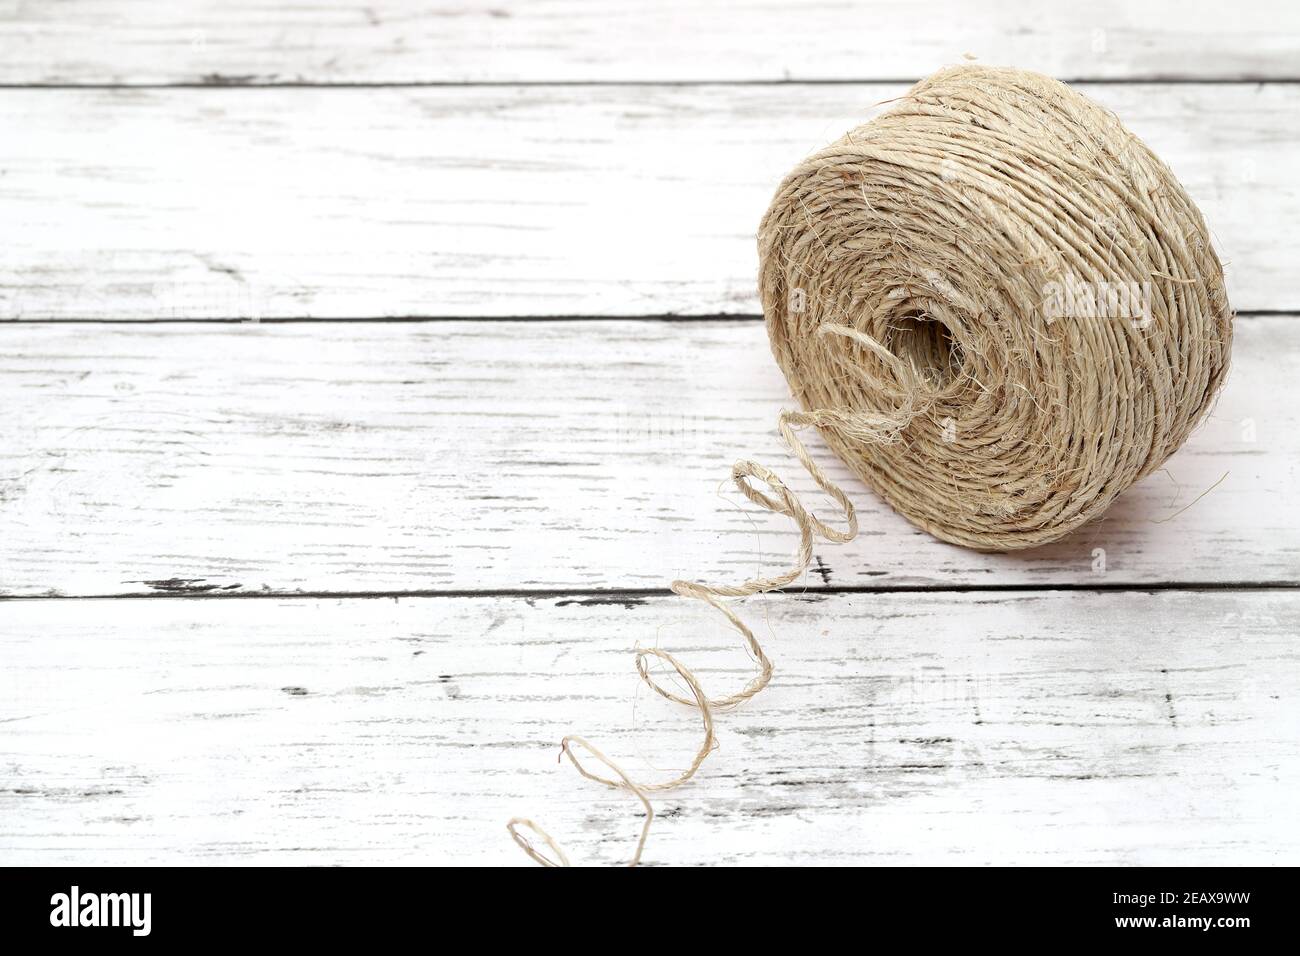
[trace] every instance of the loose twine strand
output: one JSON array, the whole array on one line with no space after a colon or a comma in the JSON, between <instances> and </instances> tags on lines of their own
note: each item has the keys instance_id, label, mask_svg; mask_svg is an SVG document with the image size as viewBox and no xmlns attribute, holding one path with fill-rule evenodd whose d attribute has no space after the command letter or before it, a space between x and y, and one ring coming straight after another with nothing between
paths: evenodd
<instances>
[{"instance_id":1,"label":"loose twine strand","mask_svg":"<svg viewBox=\"0 0 1300 956\"><path fill-rule=\"evenodd\" d=\"M758 666L758 673L740 690L722 697L709 697L693 672L673 655L657 648L636 648L636 667L641 680L664 699L699 710L703 732L700 746L688 767L669 780L650 783L636 782L620 766L582 737L567 735L561 742L559 759L567 758L582 777L605 786L631 792L644 807L645 819L629 866L640 863L654 814L648 794L673 790L690 780L718 744L715 732L715 712L733 709L757 695L771 680L774 666L751 629L723 599L745 597L786 587L805 573L811 562L815 537L842 544L851 540L859 533L856 511L844 491L827 477L796 434L798 429L835 423L856 433L860 439L881 442L896 441L909 416L874 416L850 415L829 409L806 412L786 410L779 415L778 428L784 443L820 489L838 505L845 522L845 530L837 530L813 515L778 475L762 464L748 460L738 461L732 468L732 481L746 498L770 512L789 517L801 532L793 566L779 575L753 578L739 585L720 585L678 580L670 588L677 595L697 599L717 610L742 637L745 646ZM541 827L529 818L515 817L506 825L514 841L531 859L544 866L571 866L561 846ZM668 664L690 690L689 699L667 688L650 672L649 658L657 658ZM575 745L613 773L612 777L591 771L575 753ZM550 853L543 852L525 831L531 832ZM828 328L826 334L843 334L843 330ZM767 493L754 486L754 481L766 487Z\"/></svg>"}]
</instances>

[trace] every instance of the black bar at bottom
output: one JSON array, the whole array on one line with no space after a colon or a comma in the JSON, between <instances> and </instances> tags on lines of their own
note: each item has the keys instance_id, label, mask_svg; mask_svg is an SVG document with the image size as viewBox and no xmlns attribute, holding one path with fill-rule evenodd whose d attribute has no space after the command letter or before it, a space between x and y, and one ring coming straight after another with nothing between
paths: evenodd
<instances>
[{"instance_id":1,"label":"black bar at bottom","mask_svg":"<svg viewBox=\"0 0 1300 956\"><path fill-rule=\"evenodd\" d=\"M804 936L808 948L839 946L846 934L868 948L890 939L971 941L1124 940L1145 943L1289 941L1292 934L1294 872L1288 869L1232 868L1134 869L863 869L808 873L782 869L760 873L708 870L670 876L661 872L619 872L585 884L582 877L534 870L330 869L234 868L10 869L0 870L0 942L12 952L22 941L38 944L72 940L88 948L163 943L398 944L421 940L430 947L496 945L523 934L556 946L609 944L604 932L625 933L646 945L765 944L770 931L774 947L788 933Z\"/></svg>"}]
</instances>

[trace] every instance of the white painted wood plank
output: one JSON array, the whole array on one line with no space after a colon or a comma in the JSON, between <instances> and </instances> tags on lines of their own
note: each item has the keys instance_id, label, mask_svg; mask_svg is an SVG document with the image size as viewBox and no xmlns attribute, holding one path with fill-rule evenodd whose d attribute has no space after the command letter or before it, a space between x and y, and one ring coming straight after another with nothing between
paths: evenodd
<instances>
[{"instance_id":1,"label":"white painted wood plank","mask_svg":"<svg viewBox=\"0 0 1300 956\"><path fill-rule=\"evenodd\" d=\"M914 78L971 53L990 63L1008 63L1072 78L1294 78L1300 51L1300 17L1294 4L1259 2L1231 5L1209 0L1133 4L1115 0L1010 4L993 0L931 0L923 7L895 1L770 3L763 0L639 0L603 3L562 0L459 0L453 4L406 0L278 2L251 0L67 0L51 3L5 1L0 8L0 83L381 83L388 82L855 79Z\"/></svg>"},{"instance_id":2,"label":"white painted wood plank","mask_svg":"<svg viewBox=\"0 0 1300 956\"><path fill-rule=\"evenodd\" d=\"M0 861L6 864L285 863L525 863L503 828L512 814L532 815L565 842L576 862L625 862L638 825L633 802L582 780L555 760L560 736L581 731L636 773L655 778L684 763L699 741L692 713L638 690L631 649L636 640L680 652L710 689L724 689L748 679L751 666L715 613L675 597L625 602L515 599L34 601L6 603L0 638ZM1294 864L1300 849L1294 794L1300 782L1300 718L1293 702L1300 675L1300 596L1293 592L1059 593L1029 594L772 596L743 605L772 631L764 640L778 667L772 685L745 709L719 718L720 747L688 786L660 797L645 861L652 864Z\"/></svg>"},{"instance_id":3,"label":"white painted wood plank","mask_svg":"<svg viewBox=\"0 0 1300 956\"><path fill-rule=\"evenodd\" d=\"M779 180L799 159L868 117L874 105L905 90L899 84L817 86L199 90L0 90L0 318L104 318L653 315L757 314L755 230ZM1082 88L1118 113L1172 165L1206 215L1227 266L1230 300L1240 310L1295 309L1300 210L1300 85L1102 86Z\"/></svg>"},{"instance_id":4,"label":"white painted wood plank","mask_svg":"<svg viewBox=\"0 0 1300 956\"><path fill-rule=\"evenodd\" d=\"M593 322L25 325L0 328L0 593L81 595L200 590L336 592L426 590L663 588L676 576L731 580L785 568L796 542L789 522L755 510L726 483L733 461L751 457L770 465L806 494L811 484L783 450L774 423L788 396L759 322ZM1166 469L1131 489L1102 520L1049 547L1013 555L982 555L938 542L904 522L832 458L826 465L861 508L863 535L849 546L819 545L811 586L1050 584L1094 585L1139 582L1300 582L1300 508L1294 495L1300 464L1300 420L1289 396L1300 376L1300 323L1288 316L1239 320L1230 383L1213 413ZM1095 570L1098 548L1105 550L1105 572ZM1221 485L1182 511L1227 473Z\"/></svg>"}]
</instances>

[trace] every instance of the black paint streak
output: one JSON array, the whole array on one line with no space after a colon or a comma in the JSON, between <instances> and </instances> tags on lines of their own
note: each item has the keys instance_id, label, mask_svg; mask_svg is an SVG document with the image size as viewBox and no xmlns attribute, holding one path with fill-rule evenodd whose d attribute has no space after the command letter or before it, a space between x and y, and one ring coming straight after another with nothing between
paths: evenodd
<instances>
[{"instance_id":1,"label":"black paint streak","mask_svg":"<svg viewBox=\"0 0 1300 956\"><path fill-rule=\"evenodd\" d=\"M555 606L560 607L573 605L586 607L597 606L620 606L626 609L631 609L646 604L646 598L641 596L619 595L610 595L608 596L595 596L583 599L572 599L557 601Z\"/></svg>"},{"instance_id":2,"label":"black paint streak","mask_svg":"<svg viewBox=\"0 0 1300 956\"><path fill-rule=\"evenodd\" d=\"M208 270L214 273L226 275L238 282L246 284L246 280L240 271L234 267L217 262L207 256L196 254L196 258L198 258Z\"/></svg>"},{"instance_id":3,"label":"black paint streak","mask_svg":"<svg viewBox=\"0 0 1300 956\"><path fill-rule=\"evenodd\" d=\"M17 796L40 796L54 798L66 797L91 798L122 795L126 792L121 789L78 790L59 788L16 787L0 789L0 793L10 794Z\"/></svg>"},{"instance_id":4,"label":"black paint streak","mask_svg":"<svg viewBox=\"0 0 1300 956\"><path fill-rule=\"evenodd\" d=\"M169 579L151 580L129 583L142 583L159 592L174 595L182 595L205 594L215 591L230 591L241 587L239 583L227 585L203 583L205 579L198 579L178 578L174 577Z\"/></svg>"},{"instance_id":5,"label":"black paint streak","mask_svg":"<svg viewBox=\"0 0 1300 956\"><path fill-rule=\"evenodd\" d=\"M831 573L829 567L825 565L824 561L820 555L816 555L814 571L821 576L824 585L830 585Z\"/></svg>"},{"instance_id":6,"label":"black paint streak","mask_svg":"<svg viewBox=\"0 0 1300 956\"><path fill-rule=\"evenodd\" d=\"M227 87L243 87L255 85L265 85L274 81L274 78L260 77L256 74L244 74L240 75L232 74L211 73L202 75L200 79L203 86Z\"/></svg>"}]
</instances>

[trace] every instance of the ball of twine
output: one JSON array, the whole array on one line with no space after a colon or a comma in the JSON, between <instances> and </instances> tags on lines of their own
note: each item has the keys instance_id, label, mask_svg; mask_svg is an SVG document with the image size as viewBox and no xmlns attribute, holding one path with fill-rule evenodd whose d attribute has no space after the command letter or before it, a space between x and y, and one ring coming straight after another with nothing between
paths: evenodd
<instances>
[{"instance_id":1,"label":"ball of twine","mask_svg":"<svg viewBox=\"0 0 1300 956\"><path fill-rule=\"evenodd\" d=\"M1051 542L1099 515L1129 486L1161 465L1183 442L1212 401L1228 367L1232 328L1221 268L1200 213L1166 166L1108 111L1056 80L1025 71L968 66L943 70L918 83L891 109L806 159L783 181L759 229L760 288L772 350L795 396L849 467L906 518L940 539L983 550L1014 550ZM905 422L897 442L859 436L858 423L885 415Z\"/></svg>"},{"instance_id":2,"label":"ball of twine","mask_svg":"<svg viewBox=\"0 0 1300 956\"><path fill-rule=\"evenodd\" d=\"M1180 446L1212 401L1228 367L1232 328L1221 269L1200 214L1167 168L1110 113L1051 78L1015 70L965 67L943 70L916 85L893 109L805 160L784 180L759 230L760 286L773 352L804 411L783 411L778 430L796 460L843 515L842 531L814 515L775 472L752 460L735 463L731 480L754 505L790 519L800 534L791 568L735 584L674 581L673 593L710 605L739 634L758 671L746 685L713 695L685 663L658 647L635 650L640 678L660 696L699 711L702 741L686 769L655 781L637 780L583 737L565 736L559 751L587 781L634 795L645 814L629 863L640 863L654 816L650 795L687 784L718 745L714 715L748 702L772 680L773 664L728 600L779 590L807 573L816 539L844 543L856 537L859 522L849 496L822 471L796 432L815 426L844 461L902 514L940 539L981 549L1014 550L1052 541L1100 514L1126 488L1161 464ZM537 864L569 866L563 847L533 820L517 816L506 825L512 838Z\"/></svg>"}]
</instances>

